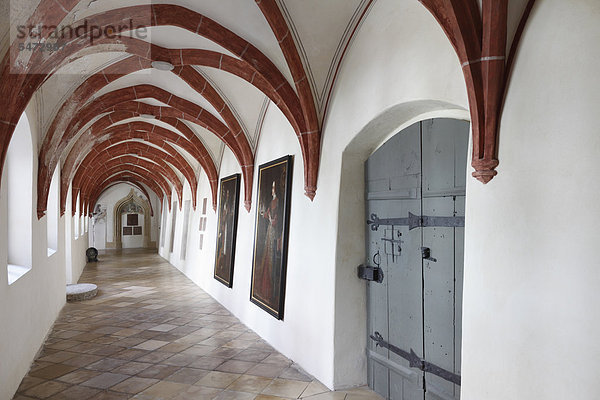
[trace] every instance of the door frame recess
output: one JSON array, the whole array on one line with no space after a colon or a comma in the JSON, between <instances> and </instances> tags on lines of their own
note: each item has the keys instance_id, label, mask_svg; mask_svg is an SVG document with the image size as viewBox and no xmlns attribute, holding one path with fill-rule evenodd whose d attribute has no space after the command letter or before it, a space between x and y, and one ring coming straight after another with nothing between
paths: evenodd
<instances>
[{"instance_id":1,"label":"door frame recess","mask_svg":"<svg viewBox=\"0 0 600 400\"><path fill-rule=\"evenodd\" d=\"M424 120L439 118L446 118L470 121L469 111L463 107L442 101L425 100L400 104L389 108L369 122L347 145L342 155L342 161L337 226L336 255L334 329L334 380L333 385L336 390L367 384L367 332L366 281L358 279L356 275L356 267L364 262L366 255L364 246L366 233L365 222L368 218L365 212L365 200L364 163L373 153L393 136L411 125ZM468 164L471 160L471 135L469 135ZM467 181L474 179L468 176Z\"/></svg>"}]
</instances>

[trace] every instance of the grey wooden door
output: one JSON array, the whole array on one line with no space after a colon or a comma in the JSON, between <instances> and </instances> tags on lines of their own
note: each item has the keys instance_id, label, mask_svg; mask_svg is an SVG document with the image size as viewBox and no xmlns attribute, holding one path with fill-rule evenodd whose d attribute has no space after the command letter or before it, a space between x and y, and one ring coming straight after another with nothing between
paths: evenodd
<instances>
[{"instance_id":1,"label":"grey wooden door","mask_svg":"<svg viewBox=\"0 0 600 400\"><path fill-rule=\"evenodd\" d=\"M367 216L374 214L380 219L399 218L407 219L412 214L411 227L407 221L397 221L393 224L381 224L376 231L367 225L367 264L381 268L384 277L382 283L368 282L368 335L378 337L390 345L415 357L450 373L460 376L461 322L464 228L454 226L464 219L465 191L466 166L469 126L467 122L448 119L436 119L416 123L391 138L368 159L365 165ZM396 400L460 399L460 386L434 373L425 372L408 361L406 355L379 345L369 337L367 346L369 382L370 387L386 398ZM424 256L423 248L429 249L429 253Z\"/></svg>"}]
</instances>

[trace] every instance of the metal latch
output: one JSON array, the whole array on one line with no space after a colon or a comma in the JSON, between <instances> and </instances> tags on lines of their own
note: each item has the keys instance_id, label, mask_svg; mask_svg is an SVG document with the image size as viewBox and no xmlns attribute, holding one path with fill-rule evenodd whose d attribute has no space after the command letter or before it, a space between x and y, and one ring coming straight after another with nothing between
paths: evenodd
<instances>
[{"instance_id":1,"label":"metal latch","mask_svg":"<svg viewBox=\"0 0 600 400\"><path fill-rule=\"evenodd\" d=\"M376 345L387 349L408 361L411 368L416 368L424 372L430 373L457 385L461 385L461 376L453 372L440 367L421 358L417 355L413 349L408 352L385 341L381 334L378 331L369 337L376 342Z\"/></svg>"},{"instance_id":2,"label":"metal latch","mask_svg":"<svg viewBox=\"0 0 600 400\"><path fill-rule=\"evenodd\" d=\"M366 266L361 264L357 269L359 279L360 278L369 281L374 281L380 283L383 281L384 274L380 267L376 267Z\"/></svg>"},{"instance_id":3,"label":"metal latch","mask_svg":"<svg viewBox=\"0 0 600 400\"><path fill-rule=\"evenodd\" d=\"M431 249L427 247L421 247L422 257L422 259L427 260L434 262L437 262L437 259L432 257L431 256Z\"/></svg>"}]
</instances>

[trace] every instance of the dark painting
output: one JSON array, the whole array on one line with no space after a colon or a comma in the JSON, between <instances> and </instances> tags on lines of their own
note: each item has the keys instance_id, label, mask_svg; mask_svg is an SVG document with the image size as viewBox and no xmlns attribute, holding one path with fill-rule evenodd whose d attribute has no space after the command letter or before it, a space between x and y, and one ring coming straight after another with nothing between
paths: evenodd
<instances>
[{"instance_id":1,"label":"dark painting","mask_svg":"<svg viewBox=\"0 0 600 400\"><path fill-rule=\"evenodd\" d=\"M287 156L260 166L258 176L258 190L254 245L251 296L251 301L278 319L283 319L283 315L285 292L285 281L287 258L288 227L290 206L292 170L292 156Z\"/></svg>"},{"instance_id":2,"label":"dark painting","mask_svg":"<svg viewBox=\"0 0 600 400\"><path fill-rule=\"evenodd\" d=\"M233 276L235 249L239 202L240 173L221 179L219 206L218 210L217 237L217 244L215 261L214 278L231 288L233 283Z\"/></svg>"},{"instance_id":3,"label":"dark painting","mask_svg":"<svg viewBox=\"0 0 600 400\"><path fill-rule=\"evenodd\" d=\"M127 214L127 226L137 226L138 224L138 214Z\"/></svg>"},{"instance_id":4,"label":"dark painting","mask_svg":"<svg viewBox=\"0 0 600 400\"><path fill-rule=\"evenodd\" d=\"M132 227L123 227L123 234L124 236L128 236L133 234Z\"/></svg>"}]
</instances>

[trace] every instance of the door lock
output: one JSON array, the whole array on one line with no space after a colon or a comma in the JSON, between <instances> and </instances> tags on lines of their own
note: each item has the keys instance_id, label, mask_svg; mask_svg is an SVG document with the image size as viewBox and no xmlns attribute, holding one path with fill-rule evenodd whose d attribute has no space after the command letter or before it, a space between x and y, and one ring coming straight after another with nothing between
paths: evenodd
<instances>
[{"instance_id":1,"label":"door lock","mask_svg":"<svg viewBox=\"0 0 600 400\"><path fill-rule=\"evenodd\" d=\"M431 256L431 249L427 247L421 247L422 257L422 259L427 260L433 262L437 262L437 259L432 257Z\"/></svg>"},{"instance_id":2,"label":"door lock","mask_svg":"<svg viewBox=\"0 0 600 400\"><path fill-rule=\"evenodd\" d=\"M381 268L362 265L357 267L357 273L359 278L364 280L377 282L380 283L383 281L384 274Z\"/></svg>"}]
</instances>

